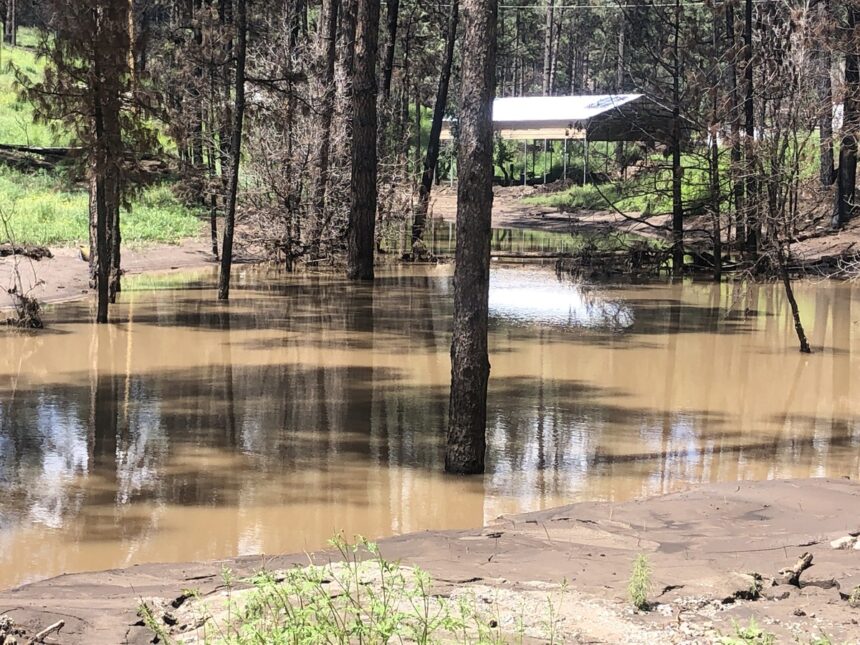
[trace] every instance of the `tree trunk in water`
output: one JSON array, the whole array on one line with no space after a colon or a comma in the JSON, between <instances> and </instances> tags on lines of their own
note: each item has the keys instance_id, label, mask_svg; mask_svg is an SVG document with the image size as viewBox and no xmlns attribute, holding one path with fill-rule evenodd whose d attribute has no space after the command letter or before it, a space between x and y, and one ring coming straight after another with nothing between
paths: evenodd
<instances>
[{"instance_id":1,"label":"tree trunk in water","mask_svg":"<svg viewBox=\"0 0 860 645\"><path fill-rule=\"evenodd\" d=\"M245 107L245 72L247 49L247 11L246 0L238 0L237 5L236 27L237 43L232 133L230 140L230 170L222 247L218 299L227 300L229 296L236 208L241 154L241 145Z\"/></svg>"},{"instance_id":2,"label":"tree trunk in water","mask_svg":"<svg viewBox=\"0 0 860 645\"><path fill-rule=\"evenodd\" d=\"M440 149L440 139L444 116L447 104L447 100L455 47L458 21L458 0L451 0L446 41L445 56L440 74L433 116L419 193L419 199L413 222L412 233L412 247L414 255L422 239L428 211L431 191Z\"/></svg>"},{"instance_id":3,"label":"tree trunk in water","mask_svg":"<svg viewBox=\"0 0 860 645\"><path fill-rule=\"evenodd\" d=\"M348 233L348 255L347 278L352 279L373 280L374 274L375 223L377 204L377 92L376 69L380 0L358 0L357 27L355 50L355 65L353 87L353 136L351 198Z\"/></svg>"},{"instance_id":4,"label":"tree trunk in water","mask_svg":"<svg viewBox=\"0 0 860 645\"><path fill-rule=\"evenodd\" d=\"M90 187L95 187L96 231L97 264L96 269L97 293L97 323L105 325L108 321L110 260L110 250L108 228L109 217L107 205L104 175L106 166L108 162L105 150L105 136L104 121L101 103L101 97L97 96L95 104L94 118L96 146L95 178Z\"/></svg>"},{"instance_id":5,"label":"tree trunk in water","mask_svg":"<svg viewBox=\"0 0 860 645\"><path fill-rule=\"evenodd\" d=\"M387 30L387 37L384 55L383 80L383 96L387 102L390 94L393 72L399 13L400 0L387 0L386 4L387 10L386 20Z\"/></svg>"},{"instance_id":6,"label":"tree trunk in water","mask_svg":"<svg viewBox=\"0 0 860 645\"><path fill-rule=\"evenodd\" d=\"M326 195L328 183L331 142L331 128L334 110L335 91L334 84L334 72L339 4L339 0L325 0L322 10L323 14L318 37L318 54L323 63L319 81L323 93L319 110L319 149L313 159L311 184L311 223L310 256L311 260L319 260L321 239L324 232L326 216Z\"/></svg>"},{"instance_id":7,"label":"tree trunk in water","mask_svg":"<svg viewBox=\"0 0 860 645\"><path fill-rule=\"evenodd\" d=\"M544 96L550 95L552 91L551 82L552 63L553 55L552 47L553 43L554 11L554 0L547 0L545 21L544 46L543 71L543 80L542 87Z\"/></svg>"},{"instance_id":8,"label":"tree trunk in water","mask_svg":"<svg viewBox=\"0 0 860 645\"><path fill-rule=\"evenodd\" d=\"M801 320L797 303L794 294L791 282L785 262L782 245L778 241L776 250L778 265L785 290L792 314L795 329L798 339L801 353L812 354Z\"/></svg>"},{"instance_id":9,"label":"tree trunk in water","mask_svg":"<svg viewBox=\"0 0 860 645\"><path fill-rule=\"evenodd\" d=\"M461 85L458 163L460 171L457 200L457 209L453 331L451 351L452 371L445 467L448 473L471 474L483 473L486 447L486 400L490 368L487 342L493 165L492 159L493 145L492 107L495 90L495 65L497 0L465 0L463 7L465 26Z\"/></svg>"},{"instance_id":10,"label":"tree trunk in water","mask_svg":"<svg viewBox=\"0 0 860 645\"><path fill-rule=\"evenodd\" d=\"M857 155L858 143L857 139L860 128L860 56L854 48L850 46L845 56L845 95L843 101L843 121L837 180L837 204L832 220L832 228L838 228L846 224L852 214L856 182ZM848 33L853 35L856 30L860 8L848 7Z\"/></svg>"}]
</instances>

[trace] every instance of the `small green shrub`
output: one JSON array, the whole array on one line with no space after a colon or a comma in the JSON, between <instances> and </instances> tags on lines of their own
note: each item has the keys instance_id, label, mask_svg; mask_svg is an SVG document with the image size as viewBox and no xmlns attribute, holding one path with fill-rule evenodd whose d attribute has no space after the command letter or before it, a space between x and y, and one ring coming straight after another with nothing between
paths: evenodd
<instances>
[{"instance_id":1,"label":"small green shrub","mask_svg":"<svg viewBox=\"0 0 860 645\"><path fill-rule=\"evenodd\" d=\"M777 641L775 635L765 631L759 627L754 618L752 618L746 627L734 622L734 633L732 636L724 637L720 641L722 645L775 645Z\"/></svg>"},{"instance_id":2,"label":"small green shrub","mask_svg":"<svg viewBox=\"0 0 860 645\"><path fill-rule=\"evenodd\" d=\"M649 609L648 595L651 587L651 572L648 560L646 554L639 554L633 564L630 580L628 586L628 593L633 606L642 611Z\"/></svg>"}]
</instances>

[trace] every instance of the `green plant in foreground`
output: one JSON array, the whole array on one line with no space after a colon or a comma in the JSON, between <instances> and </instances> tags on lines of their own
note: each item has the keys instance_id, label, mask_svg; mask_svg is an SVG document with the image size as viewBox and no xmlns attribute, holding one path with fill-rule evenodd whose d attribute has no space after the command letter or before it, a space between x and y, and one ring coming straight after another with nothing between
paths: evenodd
<instances>
[{"instance_id":1,"label":"green plant in foreground","mask_svg":"<svg viewBox=\"0 0 860 645\"><path fill-rule=\"evenodd\" d=\"M651 587L651 572L649 563L646 555L640 553L635 560L633 564L630 580L628 586L628 593L633 606L642 611L649 609L649 603L647 597Z\"/></svg>"},{"instance_id":2,"label":"green plant in foreground","mask_svg":"<svg viewBox=\"0 0 860 645\"><path fill-rule=\"evenodd\" d=\"M759 627L754 618L751 618L748 626L743 626L738 623L734 622L734 635L727 637L723 637L720 641L722 645L776 645L776 638L774 634L765 631Z\"/></svg>"}]
</instances>

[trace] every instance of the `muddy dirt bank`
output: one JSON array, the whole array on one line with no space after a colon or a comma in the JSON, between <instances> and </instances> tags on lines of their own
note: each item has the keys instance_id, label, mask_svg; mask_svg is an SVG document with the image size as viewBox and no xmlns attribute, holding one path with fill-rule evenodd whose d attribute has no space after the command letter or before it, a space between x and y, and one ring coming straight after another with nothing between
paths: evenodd
<instances>
[{"instance_id":1,"label":"muddy dirt bank","mask_svg":"<svg viewBox=\"0 0 860 645\"><path fill-rule=\"evenodd\" d=\"M17 258L18 269L26 291L31 290L31 294L42 303L53 303L86 298L92 293L88 286L88 263L82 259L80 250L76 247L60 247L51 249L53 257L36 261L21 257ZM201 237L188 239L178 244L158 244L123 250L122 264L125 275L195 268L215 265L208 242ZM16 258L9 256L0 258L0 309L11 307L14 303L6 291L14 284L13 275Z\"/></svg>"},{"instance_id":2,"label":"muddy dirt bank","mask_svg":"<svg viewBox=\"0 0 860 645\"><path fill-rule=\"evenodd\" d=\"M691 491L620 504L582 503L535 513L501 518L484 529L417 533L380 541L383 557L426 568L449 593L468 586L515 604L518 595L567 583L569 592L561 606L565 642L642 643L718 642L721 635L732 635L735 621L746 625L751 616L780 642L808 642L824 633L835 642L860 642L860 608L853 608L847 597L860 583L860 549L834 549L830 542L860 531L860 485L848 480L817 479L730 483L704 486ZM0 610L31 633L64 619L65 627L47 643L148 643L152 636L135 613L141 599L161 598L169 602L190 587L205 595L220 592L222 567L229 566L239 578L262 569L276 570L309 563L307 554L262 556L212 562L143 565L124 570L66 575L0 593ZM652 611L638 614L631 609L626 590L633 561L639 552L647 555L653 572L651 592ZM800 587L774 582L779 570L793 564L805 551L813 555L813 566L802 574ZM313 556L314 562L326 562L332 555L324 553Z\"/></svg>"}]
</instances>

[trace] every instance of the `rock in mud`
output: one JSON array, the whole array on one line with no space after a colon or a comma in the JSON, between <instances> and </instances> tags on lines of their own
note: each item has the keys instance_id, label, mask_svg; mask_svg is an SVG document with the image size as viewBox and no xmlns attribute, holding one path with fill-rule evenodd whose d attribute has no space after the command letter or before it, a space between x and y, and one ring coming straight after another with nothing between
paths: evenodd
<instances>
[{"instance_id":1,"label":"rock in mud","mask_svg":"<svg viewBox=\"0 0 860 645\"><path fill-rule=\"evenodd\" d=\"M838 550L845 550L853 548L858 548L858 537L856 536L849 535L830 541L831 548Z\"/></svg>"}]
</instances>

